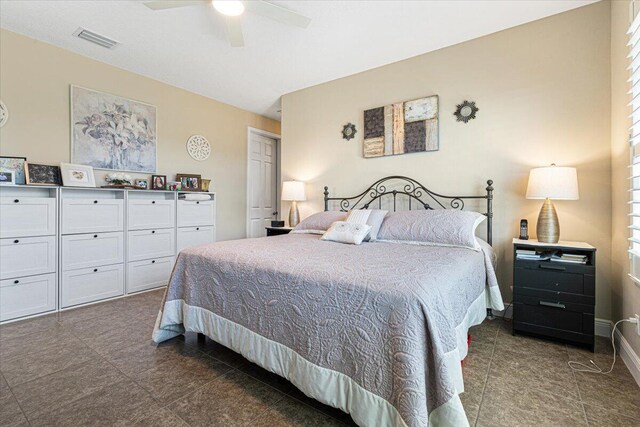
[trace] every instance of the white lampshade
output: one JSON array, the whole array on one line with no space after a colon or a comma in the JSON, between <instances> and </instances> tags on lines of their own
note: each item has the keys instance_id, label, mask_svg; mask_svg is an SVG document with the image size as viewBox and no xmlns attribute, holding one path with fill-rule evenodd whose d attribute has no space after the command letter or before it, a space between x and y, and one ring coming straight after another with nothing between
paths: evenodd
<instances>
[{"instance_id":1,"label":"white lampshade","mask_svg":"<svg viewBox=\"0 0 640 427\"><path fill-rule=\"evenodd\" d=\"M304 182L298 181L284 181L282 189L282 200L287 201L302 201L306 200L305 190L305 186Z\"/></svg>"},{"instance_id":2,"label":"white lampshade","mask_svg":"<svg viewBox=\"0 0 640 427\"><path fill-rule=\"evenodd\" d=\"M579 193L576 168L570 167L559 167L551 164L551 166L531 169L530 173L526 195L526 199L542 199L575 200L579 199Z\"/></svg>"}]
</instances>

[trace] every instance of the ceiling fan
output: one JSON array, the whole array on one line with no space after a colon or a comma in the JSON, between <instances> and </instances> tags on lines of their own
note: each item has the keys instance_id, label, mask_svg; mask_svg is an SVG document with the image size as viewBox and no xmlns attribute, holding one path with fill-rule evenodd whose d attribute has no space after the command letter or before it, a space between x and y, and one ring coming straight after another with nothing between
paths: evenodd
<instances>
[{"instance_id":1,"label":"ceiling fan","mask_svg":"<svg viewBox=\"0 0 640 427\"><path fill-rule=\"evenodd\" d=\"M306 28L310 24L311 19L302 15L285 8L266 1L258 0L245 1L225 0L158 0L154 1L148 1L143 4L153 11L199 5L209 3L217 11L226 17L227 34L232 47L240 47L244 46L244 39L242 30L240 17L246 10L284 24L302 28Z\"/></svg>"}]
</instances>

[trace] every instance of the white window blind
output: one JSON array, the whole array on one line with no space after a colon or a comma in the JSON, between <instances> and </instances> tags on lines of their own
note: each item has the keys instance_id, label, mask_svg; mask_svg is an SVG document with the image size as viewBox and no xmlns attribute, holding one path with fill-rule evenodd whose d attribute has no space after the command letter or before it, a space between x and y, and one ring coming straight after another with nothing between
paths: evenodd
<instances>
[{"instance_id":1,"label":"white window blind","mask_svg":"<svg viewBox=\"0 0 640 427\"><path fill-rule=\"evenodd\" d=\"M640 14L633 21L628 31L629 39L629 57L630 64L629 68L631 76L629 80L631 100L631 127L629 131L629 141L631 146L630 161L630 213L630 235L629 239L630 243L629 251L631 263L629 276L638 284L640 284Z\"/></svg>"}]
</instances>

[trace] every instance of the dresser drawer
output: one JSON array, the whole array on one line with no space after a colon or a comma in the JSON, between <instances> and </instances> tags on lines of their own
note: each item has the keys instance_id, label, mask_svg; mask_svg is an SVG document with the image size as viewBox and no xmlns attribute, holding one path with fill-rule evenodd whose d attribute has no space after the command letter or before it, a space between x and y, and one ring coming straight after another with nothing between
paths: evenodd
<instances>
[{"instance_id":1,"label":"dresser drawer","mask_svg":"<svg viewBox=\"0 0 640 427\"><path fill-rule=\"evenodd\" d=\"M128 261L134 261L171 256L175 254L175 229L160 229L158 230L146 230L132 231L128 233Z\"/></svg>"},{"instance_id":2,"label":"dresser drawer","mask_svg":"<svg viewBox=\"0 0 640 427\"><path fill-rule=\"evenodd\" d=\"M534 297L542 300L581 304L587 306L595 306L595 296L562 292L542 290L540 289L517 286L513 288L514 299L521 296Z\"/></svg>"},{"instance_id":3,"label":"dresser drawer","mask_svg":"<svg viewBox=\"0 0 640 427\"><path fill-rule=\"evenodd\" d=\"M131 200L128 201L128 210L127 217L129 230L134 230L160 228L171 228L175 226L175 205L173 200L168 200L160 199L156 200L152 199L147 199Z\"/></svg>"},{"instance_id":4,"label":"dresser drawer","mask_svg":"<svg viewBox=\"0 0 640 427\"><path fill-rule=\"evenodd\" d=\"M56 260L56 240L55 236L49 236L45 237L10 238L0 240L0 280L4 279L42 274L55 272Z\"/></svg>"},{"instance_id":5,"label":"dresser drawer","mask_svg":"<svg viewBox=\"0 0 640 427\"><path fill-rule=\"evenodd\" d=\"M62 200L62 234L73 234L123 231L124 215L123 204L123 200L119 199L80 199L70 198Z\"/></svg>"},{"instance_id":6,"label":"dresser drawer","mask_svg":"<svg viewBox=\"0 0 640 427\"><path fill-rule=\"evenodd\" d=\"M177 251L179 252L187 247L208 244L214 242L214 226L204 226L202 227L186 227L178 229L177 242Z\"/></svg>"},{"instance_id":7,"label":"dresser drawer","mask_svg":"<svg viewBox=\"0 0 640 427\"><path fill-rule=\"evenodd\" d=\"M215 206L214 201L194 201L178 200L178 227L199 226L214 225Z\"/></svg>"},{"instance_id":8,"label":"dresser drawer","mask_svg":"<svg viewBox=\"0 0 640 427\"><path fill-rule=\"evenodd\" d=\"M61 290L61 307L64 308L76 305L122 295L124 294L124 268L123 263L109 266L81 269L63 272L61 276L62 277Z\"/></svg>"},{"instance_id":9,"label":"dresser drawer","mask_svg":"<svg viewBox=\"0 0 640 427\"><path fill-rule=\"evenodd\" d=\"M64 271L69 270L121 263L124 261L124 241L123 232L114 232L112 233L104 233L73 235L62 236L62 268Z\"/></svg>"},{"instance_id":10,"label":"dresser drawer","mask_svg":"<svg viewBox=\"0 0 640 427\"><path fill-rule=\"evenodd\" d=\"M168 257L142 261L129 262L127 268L127 292L131 293L150 289L165 286L167 285L174 266L174 257Z\"/></svg>"},{"instance_id":11,"label":"dresser drawer","mask_svg":"<svg viewBox=\"0 0 640 427\"><path fill-rule=\"evenodd\" d=\"M563 292L578 294L584 294L584 278L582 274L572 273L541 269L536 270L532 269L514 268L514 281L515 287L524 287Z\"/></svg>"},{"instance_id":12,"label":"dresser drawer","mask_svg":"<svg viewBox=\"0 0 640 427\"><path fill-rule=\"evenodd\" d=\"M0 321L4 321L26 316L54 311L56 308L56 273L28 277L24 278L4 280L0 281Z\"/></svg>"},{"instance_id":13,"label":"dresser drawer","mask_svg":"<svg viewBox=\"0 0 640 427\"><path fill-rule=\"evenodd\" d=\"M37 236L56 235L56 200L52 198L14 197L0 198L0 238Z\"/></svg>"}]
</instances>

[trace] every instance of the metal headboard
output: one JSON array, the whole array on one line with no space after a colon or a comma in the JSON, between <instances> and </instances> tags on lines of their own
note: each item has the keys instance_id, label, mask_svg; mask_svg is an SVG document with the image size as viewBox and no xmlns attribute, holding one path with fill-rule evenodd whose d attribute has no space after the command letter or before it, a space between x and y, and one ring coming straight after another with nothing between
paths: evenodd
<instances>
[{"instance_id":1,"label":"metal headboard","mask_svg":"<svg viewBox=\"0 0 640 427\"><path fill-rule=\"evenodd\" d=\"M382 197L388 196L393 198L393 211L396 211L398 195L407 196L409 211L414 204L420 206L427 210L431 210L438 206L443 209L449 209L464 210L465 200L474 199L485 199L487 204L487 212L483 214L487 216L487 242L492 245L492 223L493 213L492 209L493 191L492 180L487 180L486 194L481 196L449 196L436 193L428 189L414 179L402 176L388 176L375 182L360 194L349 197L329 197L328 187L324 186L324 210L329 211L329 201L339 201L340 211L346 211L350 209L368 209L374 201L378 200L378 207L382 207Z\"/></svg>"}]
</instances>

